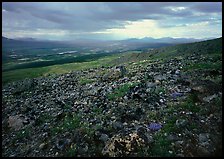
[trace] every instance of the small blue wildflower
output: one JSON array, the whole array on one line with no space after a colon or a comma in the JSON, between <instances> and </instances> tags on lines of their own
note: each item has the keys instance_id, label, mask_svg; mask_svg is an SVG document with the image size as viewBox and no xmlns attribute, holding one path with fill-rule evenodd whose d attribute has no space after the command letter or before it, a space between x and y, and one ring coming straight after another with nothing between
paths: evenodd
<instances>
[{"instance_id":1,"label":"small blue wildflower","mask_svg":"<svg viewBox=\"0 0 224 159\"><path fill-rule=\"evenodd\" d=\"M174 92L176 93L172 93L171 96L173 98L181 97L183 94L184 93Z\"/></svg>"},{"instance_id":2,"label":"small blue wildflower","mask_svg":"<svg viewBox=\"0 0 224 159\"><path fill-rule=\"evenodd\" d=\"M158 123L150 123L150 125L148 125L148 128L152 130L156 131L162 128L162 125Z\"/></svg>"}]
</instances>

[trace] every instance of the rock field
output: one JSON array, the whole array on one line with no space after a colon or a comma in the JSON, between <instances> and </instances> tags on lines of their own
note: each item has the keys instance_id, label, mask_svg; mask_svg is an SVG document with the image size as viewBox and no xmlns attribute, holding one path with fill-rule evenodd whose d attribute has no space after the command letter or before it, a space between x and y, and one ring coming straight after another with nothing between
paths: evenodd
<instances>
[{"instance_id":1,"label":"rock field","mask_svg":"<svg viewBox=\"0 0 224 159\"><path fill-rule=\"evenodd\" d=\"M34 156L43 157L51 157L74 156L81 157L108 156L112 157L127 156L141 156L145 157L156 156L170 156L183 157L206 156L221 156L222 150L222 72L218 70L196 70L188 71L184 69L193 63L197 63L206 59L201 55L194 54L181 58L172 58L168 60L145 60L139 63L124 64L111 67L102 67L72 72L65 74L24 80L8 84L2 88L2 157ZM207 61L212 61L212 58L208 58Z\"/></svg>"}]
</instances>

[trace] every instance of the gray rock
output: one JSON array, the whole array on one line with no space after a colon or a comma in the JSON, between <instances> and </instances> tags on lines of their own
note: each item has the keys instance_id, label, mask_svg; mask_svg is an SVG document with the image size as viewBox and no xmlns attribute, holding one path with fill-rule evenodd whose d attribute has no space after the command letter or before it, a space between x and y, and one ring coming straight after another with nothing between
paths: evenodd
<instances>
[{"instance_id":1,"label":"gray rock","mask_svg":"<svg viewBox=\"0 0 224 159\"><path fill-rule=\"evenodd\" d=\"M106 142L109 138L107 134L101 134L100 138L99 139L104 142Z\"/></svg>"},{"instance_id":2,"label":"gray rock","mask_svg":"<svg viewBox=\"0 0 224 159\"><path fill-rule=\"evenodd\" d=\"M178 121L177 119L175 123L177 127L183 127L187 125L187 121L184 119L178 119Z\"/></svg>"},{"instance_id":3,"label":"gray rock","mask_svg":"<svg viewBox=\"0 0 224 159\"><path fill-rule=\"evenodd\" d=\"M185 141L179 140L175 142L175 147L177 148L181 148L184 142Z\"/></svg>"},{"instance_id":4,"label":"gray rock","mask_svg":"<svg viewBox=\"0 0 224 159\"><path fill-rule=\"evenodd\" d=\"M209 102L214 99L218 97L218 95L216 94L209 96L203 98L203 101L208 102Z\"/></svg>"},{"instance_id":5,"label":"gray rock","mask_svg":"<svg viewBox=\"0 0 224 159\"><path fill-rule=\"evenodd\" d=\"M24 126L23 121L22 117L21 119L19 115L15 115L17 116L9 116L8 121L9 127L15 130L19 130Z\"/></svg>"},{"instance_id":6,"label":"gray rock","mask_svg":"<svg viewBox=\"0 0 224 159\"><path fill-rule=\"evenodd\" d=\"M157 83L149 82L147 82L146 85L147 88L152 88L156 87Z\"/></svg>"},{"instance_id":7,"label":"gray rock","mask_svg":"<svg viewBox=\"0 0 224 159\"><path fill-rule=\"evenodd\" d=\"M122 98L127 101L129 99L127 98L129 97L125 96Z\"/></svg>"},{"instance_id":8,"label":"gray rock","mask_svg":"<svg viewBox=\"0 0 224 159\"><path fill-rule=\"evenodd\" d=\"M179 140L179 137L177 135L173 134L169 134L167 137L168 140L171 141L175 141Z\"/></svg>"},{"instance_id":9,"label":"gray rock","mask_svg":"<svg viewBox=\"0 0 224 159\"><path fill-rule=\"evenodd\" d=\"M210 154L209 150L204 147L200 146L198 146L197 151L198 155L201 157L210 156Z\"/></svg>"},{"instance_id":10,"label":"gray rock","mask_svg":"<svg viewBox=\"0 0 224 159\"><path fill-rule=\"evenodd\" d=\"M69 146L71 144L71 140L69 139L64 139L66 140L62 139L59 139L61 140L57 140L56 145L56 147L60 150L62 150Z\"/></svg>"},{"instance_id":11,"label":"gray rock","mask_svg":"<svg viewBox=\"0 0 224 159\"><path fill-rule=\"evenodd\" d=\"M115 123L114 121L112 125L114 129L118 130L123 128L123 123L119 122L120 121L115 121Z\"/></svg>"},{"instance_id":12,"label":"gray rock","mask_svg":"<svg viewBox=\"0 0 224 159\"><path fill-rule=\"evenodd\" d=\"M151 135L147 132L144 134L146 138L144 139L146 139L145 142L149 144L153 143L154 141L153 136Z\"/></svg>"},{"instance_id":13,"label":"gray rock","mask_svg":"<svg viewBox=\"0 0 224 159\"><path fill-rule=\"evenodd\" d=\"M180 153L175 156L177 157L184 157L184 154L180 154Z\"/></svg>"},{"instance_id":14,"label":"gray rock","mask_svg":"<svg viewBox=\"0 0 224 159\"><path fill-rule=\"evenodd\" d=\"M121 74L121 77L123 77L127 72L126 68L124 68L126 67L122 65L120 66L115 67L120 70Z\"/></svg>"},{"instance_id":15,"label":"gray rock","mask_svg":"<svg viewBox=\"0 0 224 159\"><path fill-rule=\"evenodd\" d=\"M180 74L180 70L178 68L175 72L176 75L179 75Z\"/></svg>"},{"instance_id":16,"label":"gray rock","mask_svg":"<svg viewBox=\"0 0 224 159\"><path fill-rule=\"evenodd\" d=\"M198 138L200 143L201 143L209 141L209 133L201 133L201 135L200 133Z\"/></svg>"},{"instance_id":17,"label":"gray rock","mask_svg":"<svg viewBox=\"0 0 224 159\"><path fill-rule=\"evenodd\" d=\"M166 76L164 75L156 75L154 78L154 80L159 80L159 81L167 79L166 78Z\"/></svg>"},{"instance_id":18,"label":"gray rock","mask_svg":"<svg viewBox=\"0 0 224 159\"><path fill-rule=\"evenodd\" d=\"M48 146L47 145L46 143L43 143L39 145L39 149L43 150L44 149Z\"/></svg>"}]
</instances>

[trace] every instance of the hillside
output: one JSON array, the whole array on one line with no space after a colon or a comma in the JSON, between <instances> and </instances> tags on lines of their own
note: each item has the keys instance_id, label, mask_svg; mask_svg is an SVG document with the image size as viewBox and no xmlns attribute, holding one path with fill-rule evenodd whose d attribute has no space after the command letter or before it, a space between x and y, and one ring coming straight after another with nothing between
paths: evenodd
<instances>
[{"instance_id":1,"label":"hillside","mask_svg":"<svg viewBox=\"0 0 224 159\"><path fill-rule=\"evenodd\" d=\"M213 40L188 44L184 44L152 50L145 53L134 53L118 54L101 61L100 60L81 63L78 70L76 65L71 69L72 64L62 65L57 73L64 73L50 76L27 79L9 83L3 86L2 91L2 157L19 157L23 156L30 157L117 157L193 157L222 156L222 51L222 38ZM51 66L51 72L56 71ZM36 70L31 68L30 73ZM40 74L50 72L40 72Z\"/></svg>"},{"instance_id":2,"label":"hillside","mask_svg":"<svg viewBox=\"0 0 224 159\"><path fill-rule=\"evenodd\" d=\"M79 55L76 53L77 57L69 56L62 57L60 56L52 58L46 58L46 61L40 61L40 60L22 63L17 64L16 62L10 63L6 65L3 64L3 84L10 82L19 80L27 78L31 78L43 76L50 74L55 73L59 74L68 72L74 70L79 70L87 67L80 67L81 63L85 61L85 65L88 65L88 68L102 66L104 65L109 66L113 66L130 62L136 62L145 60L156 59L166 59L179 56L179 57L194 53L196 49L199 53L206 54L214 54L218 53L219 54L222 50L222 38L217 39L200 42L189 44L183 44L157 49L147 49L143 52L139 51L131 51L120 53L115 52L111 53L104 53L89 55ZM42 52L50 51L46 49L44 50L37 50L34 54L38 54L38 51ZM90 66L94 63L97 63L97 65ZM200 51L205 48L203 52Z\"/></svg>"},{"instance_id":3,"label":"hillside","mask_svg":"<svg viewBox=\"0 0 224 159\"><path fill-rule=\"evenodd\" d=\"M143 53L140 53L136 54L136 53L125 55L118 59L119 60L115 60L111 63L121 64L125 62L134 62L149 59L166 59L179 56L179 57L184 56L186 56L194 53L201 54L220 54L222 51L222 36L221 38L210 40L199 42L192 43L186 44L179 44L174 46L170 46L156 49L148 49L150 50Z\"/></svg>"}]
</instances>

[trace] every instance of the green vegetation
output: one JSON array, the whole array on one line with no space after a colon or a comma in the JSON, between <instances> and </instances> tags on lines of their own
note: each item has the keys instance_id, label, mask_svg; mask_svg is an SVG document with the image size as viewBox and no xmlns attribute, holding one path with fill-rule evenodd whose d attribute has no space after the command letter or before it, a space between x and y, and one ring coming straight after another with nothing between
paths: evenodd
<instances>
[{"instance_id":1,"label":"green vegetation","mask_svg":"<svg viewBox=\"0 0 224 159\"><path fill-rule=\"evenodd\" d=\"M31 132L31 126L28 126L24 129L22 129L17 132L16 131L15 139L18 140L22 140L31 136L31 134L32 130Z\"/></svg>"},{"instance_id":2,"label":"green vegetation","mask_svg":"<svg viewBox=\"0 0 224 159\"><path fill-rule=\"evenodd\" d=\"M137 86L139 83L127 83L123 85L122 85L118 88L117 88L110 94L108 94L108 99L113 100L117 98L122 97L128 92L130 88Z\"/></svg>"},{"instance_id":3,"label":"green vegetation","mask_svg":"<svg viewBox=\"0 0 224 159\"><path fill-rule=\"evenodd\" d=\"M214 105L218 107L218 108L222 108L222 97L217 97L219 98L214 99Z\"/></svg>"},{"instance_id":4,"label":"green vegetation","mask_svg":"<svg viewBox=\"0 0 224 159\"><path fill-rule=\"evenodd\" d=\"M205 55L205 54L209 54L214 53L212 54L221 53L222 51L222 38L217 38L219 39L210 40L199 42L192 43L186 44L182 44L174 46L165 47L161 49L157 55L158 56L162 55L162 54L166 56L166 57L173 56L179 56L180 54L183 55L188 55L193 53L197 53Z\"/></svg>"},{"instance_id":5,"label":"green vegetation","mask_svg":"<svg viewBox=\"0 0 224 159\"><path fill-rule=\"evenodd\" d=\"M114 59L117 58L118 55L114 55L110 56L104 57L94 61L78 63L73 63L58 65L49 66L36 68L31 68L14 70L10 71L2 72L2 78L3 76L2 83L4 85L11 82L25 79L26 78L34 78L42 76L46 76L56 74L60 74L67 73L71 71L83 70L86 69L99 67L103 66L107 66L109 65L108 63Z\"/></svg>"},{"instance_id":6,"label":"green vegetation","mask_svg":"<svg viewBox=\"0 0 224 159\"><path fill-rule=\"evenodd\" d=\"M51 59L51 61L33 61L20 64L14 65L10 66L12 67L3 68L3 71L8 71L17 69L32 68L36 68L48 66L54 65L58 65L68 63L76 63L92 61L96 60L102 57L108 56L111 54L103 53L105 54L101 53L103 54L98 54L82 55L75 57L70 57L70 56L58 59Z\"/></svg>"},{"instance_id":7,"label":"green vegetation","mask_svg":"<svg viewBox=\"0 0 224 159\"><path fill-rule=\"evenodd\" d=\"M150 120L157 120L158 118L157 112L155 111L151 111L147 114L147 118Z\"/></svg>"},{"instance_id":8,"label":"green vegetation","mask_svg":"<svg viewBox=\"0 0 224 159\"><path fill-rule=\"evenodd\" d=\"M66 152L65 157L72 157L76 156L77 151L77 147L76 144L72 144L68 150Z\"/></svg>"},{"instance_id":9,"label":"green vegetation","mask_svg":"<svg viewBox=\"0 0 224 159\"><path fill-rule=\"evenodd\" d=\"M97 114L99 114L104 110L102 108L95 106L92 111L93 112Z\"/></svg>"},{"instance_id":10,"label":"green vegetation","mask_svg":"<svg viewBox=\"0 0 224 159\"><path fill-rule=\"evenodd\" d=\"M151 152L151 156L156 157L162 157L160 156L166 157L170 157L174 156L174 152L173 154L169 152L171 150L170 145L171 147L171 143L167 138L167 137L163 135L165 133L163 132L158 132L158 133L154 135L154 138L155 142L152 147Z\"/></svg>"},{"instance_id":11,"label":"green vegetation","mask_svg":"<svg viewBox=\"0 0 224 159\"><path fill-rule=\"evenodd\" d=\"M222 62L220 61L216 62L206 62L194 63L190 65L185 67L184 70L188 70L186 71L192 70L199 69L206 70L204 69L208 70L212 70L213 69L218 70L222 69Z\"/></svg>"},{"instance_id":12,"label":"green vegetation","mask_svg":"<svg viewBox=\"0 0 224 159\"><path fill-rule=\"evenodd\" d=\"M179 131L179 130L175 124L177 119L181 119L176 115L171 115L173 116L170 116L167 120L166 124L164 124L163 131L167 133L173 133Z\"/></svg>"},{"instance_id":13,"label":"green vegetation","mask_svg":"<svg viewBox=\"0 0 224 159\"><path fill-rule=\"evenodd\" d=\"M44 124L42 123L50 122L53 118L54 117L47 115L49 114L44 113L40 115L39 118L36 119L35 124L38 125L38 126Z\"/></svg>"},{"instance_id":14,"label":"green vegetation","mask_svg":"<svg viewBox=\"0 0 224 159\"><path fill-rule=\"evenodd\" d=\"M31 133L32 131L31 132L32 127L30 124L29 126L27 126L24 128L20 130L15 132L15 135L13 139L12 140L13 145L14 144L18 143L19 140L19 142L29 138L33 135Z\"/></svg>"},{"instance_id":15,"label":"green vegetation","mask_svg":"<svg viewBox=\"0 0 224 159\"><path fill-rule=\"evenodd\" d=\"M31 69L33 68L26 69L22 69L17 71L17 70L5 72L2 72L2 83L3 85L7 83L9 83L15 81L22 80L26 78L33 78L41 76L43 76L44 72L48 72L48 70L45 66L45 68L39 68Z\"/></svg>"},{"instance_id":16,"label":"green vegetation","mask_svg":"<svg viewBox=\"0 0 224 159\"><path fill-rule=\"evenodd\" d=\"M193 112L196 113L200 111L200 107L199 106L195 104L198 100L196 95L194 94L190 94L186 99L186 100L179 106L185 110L188 110Z\"/></svg>"},{"instance_id":17,"label":"green vegetation","mask_svg":"<svg viewBox=\"0 0 224 159\"><path fill-rule=\"evenodd\" d=\"M196 104L198 102L198 98L196 94L189 94L184 100L179 103L181 104L176 104L174 105L173 103L169 103L168 105L168 109L166 111L167 113L171 113L171 114L176 111L178 112L179 111L190 111L196 113L198 113L200 110L200 106Z\"/></svg>"},{"instance_id":18,"label":"green vegetation","mask_svg":"<svg viewBox=\"0 0 224 159\"><path fill-rule=\"evenodd\" d=\"M157 86L154 91L154 93L159 94L160 93L165 94L166 92L165 88L160 86Z\"/></svg>"},{"instance_id":19,"label":"green vegetation","mask_svg":"<svg viewBox=\"0 0 224 159\"><path fill-rule=\"evenodd\" d=\"M79 128L80 124L80 117L78 115L68 116L66 115L62 122L58 123L59 124L55 127L52 127L51 129L51 133L55 135L55 134L62 133L67 131L71 131L77 128Z\"/></svg>"},{"instance_id":20,"label":"green vegetation","mask_svg":"<svg viewBox=\"0 0 224 159\"><path fill-rule=\"evenodd\" d=\"M124 53L114 54L108 54L104 53L100 54L92 54L78 53L72 56L66 55L60 55L62 56L55 55L55 51L52 51L53 47L42 49L38 48L29 50L27 53L24 53L27 58L32 58L28 62L24 62L20 65L21 61L15 61L7 63L3 63L3 79L2 84L4 85L11 82L25 79L26 78L33 78L37 77L50 75L55 74L60 74L67 73L71 71L81 70L86 69L99 67L104 66L112 66L125 63L135 62L140 65L146 65L154 60L162 60L161 62L170 58L177 57L182 58L182 56L189 55L193 53L198 53L204 55L208 57L214 58L215 62L204 62L191 64L190 66L186 66L185 70L198 69L221 69L222 64L221 60L222 52L222 38L218 38L220 39L211 40L189 44L183 44L172 46L162 48L153 50L146 53L140 53L140 51L129 51ZM44 56L40 58L44 61L37 60L41 57L32 57L34 53L36 54L40 52L44 55L49 52L49 48L51 51L48 56ZM69 51L75 48L68 48L62 47L60 48L56 48L60 51Z\"/></svg>"},{"instance_id":21,"label":"green vegetation","mask_svg":"<svg viewBox=\"0 0 224 159\"><path fill-rule=\"evenodd\" d=\"M84 77L80 78L80 81L79 81L81 85L83 85L94 82L96 80L92 79L82 78Z\"/></svg>"}]
</instances>

